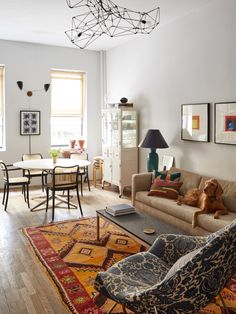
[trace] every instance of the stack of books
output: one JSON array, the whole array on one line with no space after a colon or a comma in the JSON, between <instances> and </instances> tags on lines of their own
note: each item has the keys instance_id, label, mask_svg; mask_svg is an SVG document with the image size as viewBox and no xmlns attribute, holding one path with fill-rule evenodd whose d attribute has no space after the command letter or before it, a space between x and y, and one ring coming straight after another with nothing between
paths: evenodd
<instances>
[{"instance_id":1,"label":"stack of books","mask_svg":"<svg viewBox=\"0 0 236 314\"><path fill-rule=\"evenodd\" d=\"M128 214L135 213L135 208L128 204L120 204L116 205L111 205L106 207L106 212L114 216L119 216Z\"/></svg>"}]
</instances>

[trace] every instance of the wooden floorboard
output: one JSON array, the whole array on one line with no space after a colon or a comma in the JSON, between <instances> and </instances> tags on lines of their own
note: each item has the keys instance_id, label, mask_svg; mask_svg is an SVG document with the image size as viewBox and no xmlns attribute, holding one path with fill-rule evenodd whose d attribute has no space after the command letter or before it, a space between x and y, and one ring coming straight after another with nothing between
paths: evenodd
<instances>
[{"instance_id":1,"label":"wooden floorboard","mask_svg":"<svg viewBox=\"0 0 236 314\"><path fill-rule=\"evenodd\" d=\"M28 241L22 233L21 229L25 227L47 224L51 221L51 209L46 214L45 210L32 212L28 209L20 191L11 191L9 197L9 203L6 213L1 204L0 209L0 265L1 269L0 274L0 314L33 314L38 313L43 314L48 313L55 314L62 314L69 313L67 309L63 304L55 288L49 279L43 267L32 253ZM96 210L103 208L109 204L130 203L130 194L120 200L118 192L115 188L106 188L103 191L99 185L97 188L91 187L90 193L85 185L83 197L81 197L81 202L84 216L90 217L96 215ZM59 221L71 219L76 219L80 217L80 211L77 209L56 208L55 213L55 221ZM40 189L34 189L29 192L31 197L42 194ZM36 205L38 200L31 200L31 206ZM76 203L76 196L71 200ZM2 191L0 197L2 197Z\"/></svg>"}]
</instances>

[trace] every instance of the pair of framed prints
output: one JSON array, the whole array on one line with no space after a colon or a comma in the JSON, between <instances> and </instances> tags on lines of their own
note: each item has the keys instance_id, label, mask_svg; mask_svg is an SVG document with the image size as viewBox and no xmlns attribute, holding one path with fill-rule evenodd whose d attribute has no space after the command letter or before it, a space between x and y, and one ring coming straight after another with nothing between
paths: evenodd
<instances>
[{"instance_id":1,"label":"pair of framed prints","mask_svg":"<svg viewBox=\"0 0 236 314\"><path fill-rule=\"evenodd\" d=\"M181 107L181 116L182 120L181 131L181 139L185 140L203 142L210 142L210 103L200 103L198 104L183 104ZM214 142L218 144L227 144L236 145L236 102L224 102L220 103L214 103Z\"/></svg>"}]
</instances>

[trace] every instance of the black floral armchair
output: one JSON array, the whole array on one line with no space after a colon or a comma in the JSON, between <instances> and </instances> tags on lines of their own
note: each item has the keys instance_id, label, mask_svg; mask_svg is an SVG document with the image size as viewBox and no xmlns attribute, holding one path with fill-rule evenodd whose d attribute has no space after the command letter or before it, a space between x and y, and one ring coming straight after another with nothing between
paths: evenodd
<instances>
[{"instance_id":1,"label":"black floral armchair","mask_svg":"<svg viewBox=\"0 0 236 314\"><path fill-rule=\"evenodd\" d=\"M95 286L98 291L136 313L149 314L155 313L166 314L175 314L194 313L209 303L221 290L236 271L236 219L231 224L207 237L199 237L175 235L160 235L148 252L142 252L131 256L119 262L104 272L98 273L95 282Z\"/></svg>"}]
</instances>

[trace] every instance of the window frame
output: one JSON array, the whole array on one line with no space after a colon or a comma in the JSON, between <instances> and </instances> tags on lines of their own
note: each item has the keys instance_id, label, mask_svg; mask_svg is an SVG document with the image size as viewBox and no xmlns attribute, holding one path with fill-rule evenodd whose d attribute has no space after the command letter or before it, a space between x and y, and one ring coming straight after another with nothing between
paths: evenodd
<instances>
[{"instance_id":1,"label":"window frame","mask_svg":"<svg viewBox=\"0 0 236 314\"><path fill-rule=\"evenodd\" d=\"M87 95L86 84L87 76L85 71L74 70L56 69L52 68L54 69L51 69L51 88L53 88L53 79L72 79L70 80L77 79L81 79L82 80L81 91L81 104L80 113L75 114L66 112L64 114L58 113L53 115L52 93L51 96L51 110L50 119L51 123L50 146L53 147L68 147L70 143L64 144L63 143L59 144L53 144L52 141L52 118L76 118L76 117L81 119L79 130L80 134L79 137L77 135L75 139L79 139L80 136L84 138L84 136L86 133L84 120L86 111L86 93Z\"/></svg>"},{"instance_id":2,"label":"window frame","mask_svg":"<svg viewBox=\"0 0 236 314\"><path fill-rule=\"evenodd\" d=\"M0 135L1 137L2 145L0 145L0 151L5 151L5 129L6 125L5 120L5 65L1 64L0 65L0 120L2 120L2 131Z\"/></svg>"}]
</instances>

